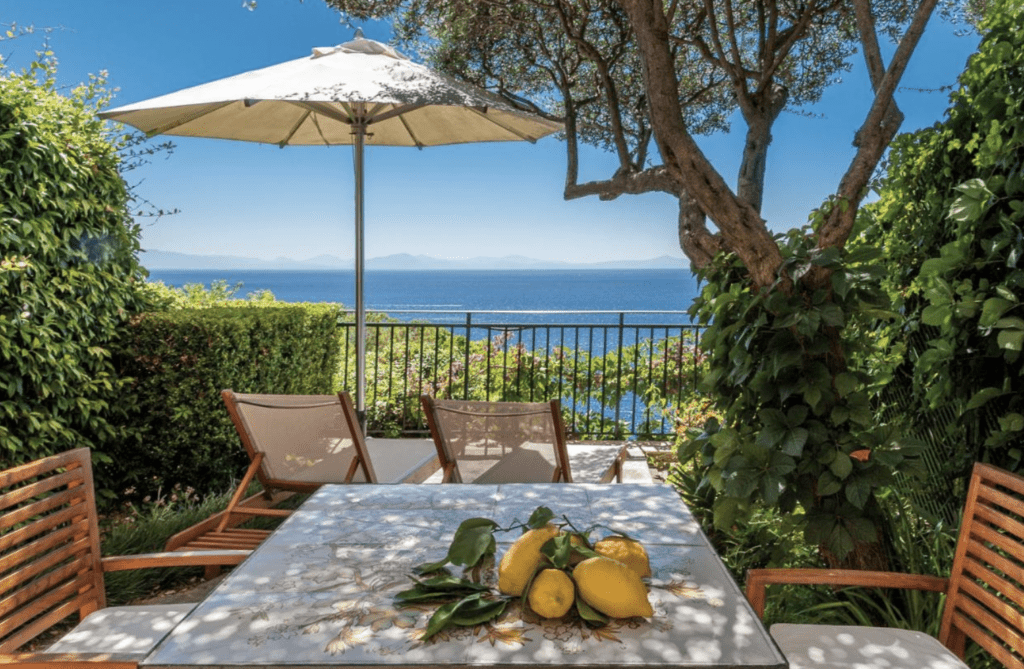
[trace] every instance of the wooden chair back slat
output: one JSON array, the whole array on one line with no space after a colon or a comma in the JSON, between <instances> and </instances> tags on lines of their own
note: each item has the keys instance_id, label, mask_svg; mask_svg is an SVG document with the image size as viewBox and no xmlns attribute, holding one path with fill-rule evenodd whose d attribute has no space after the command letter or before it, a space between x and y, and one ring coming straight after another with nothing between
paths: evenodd
<instances>
[{"instance_id":1,"label":"wooden chair back slat","mask_svg":"<svg viewBox=\"0 0 1024 669\"><path fill-rule=\"evenodd\" d=\"M88 573L89 562L87 553L81 551L69 561L65 555L60 561L50 561L58 567L51 566L49 570L36 577L28 577L23 581L24 585L2 600L0 600L0 616L12 615L17 609L31 603L36 605L43 600L43 595L54 592L66 583L70 583L77 591L91 587L89 581L82 582L82 575Z\"/></svg>"},{"instance_id":2,"label":"wooden chair back slat","mask_svg":"<svg viewBox=\"0 0 1024 669\"><path fill-rule=\"evenodd\" d=\"M9 615L5 615L0 623L0 637L16 632L21 627L42 615L52 616L57 612L61 612L61 616L53 620L51 626L76 613L87 600L92 598L91 585L85 577L74 581L61 579L59 585L33 600L29 606L22 606ZM0 652L9 652L18 648L20 644L8 648L6 638L0 646ZM68 602L77 602L76 606L67 609Z\"/></svg>"},{"instance_id":3,"label":"wooden chair back slat","mask_svg":"<svg viewBox=\"0 0 1024 669\"><path fill-rule=\"evenodd\" d=\"M1019 539L1024 537L1024 524L1007 515L996 506L1007 508L1003 505L1011 504L1013 499L996 491L988 490L983 488L979 496L979 500L987 503L978 505L975 514L976 520L982 520L1004 531L1009 535Z\"/></svg>"},{"instance_id":4,"label":"wooden chair back slat","mask_svg":"<svg viewBox=\"0 0 1024 669\"><path fill-rule=\"evenodd\" d=\"M964 585L962 590L963 594L958 604L962 611L968 613L982 624L989 632L1002 639L1007 639L1021 636L1020 629L1024 629L1022 625L1024 618L1010 605L1006 601L1002 600L989 589L983 588L968 580Z\"/></svg>"},{"instance_id":5,"label":"wooden chair back slat","mask_svg":"<svg viewBox=\"0 0 1024 669\"><path fill-rule=\"evenodd\" d=\"M50 530L52 526L60 526L77 519L81 522L81 509L70 507L50 514L46 517L46 522L34 522L23 525L0 536L0 554L29 541L35 537Z\"/></svg>"},{"instance_id":6,"label":"wooden chair back slat","mask_svg":"<svg viewBox=\"0 0 1024 669\"><path fill-rule=\"evenodd\" d=\"M75 488L83 481L83 473L78 467L60 474L55 475L15 489L0 496L0 512L12 507L24 504L25 501L63 487ZM4 515L0 529L5 529L15 516Z\"/></svg>"},{"instance_id":7,"label":"wooden chair back slat","mask_svg":"<svg viewBox=\"0 0 1024 669\"><path fill-rule=\"evenodd\" d=\"M55 624L77 613L83 616L105 605L90 451L81 448L0 472L0 597L0 652L12 653Z\"/></svg>"},{"instance_id":8,"label":"wooden chair back slat","mask_svg":"<svg viewBox=\"0 0 1024 669\"><path fill-rule=\"evenodd\" d=\"M941 642L962 657L965 639L972 639L1009 668L1024 669L1024 478L985 464L976 464L971 478L939 636Z\"/></svg>"},{"instance_id":9,"label":"wooden chair back slat","mask_svg":"<svg viewBox=\"0 0 1024 669\"><path fill-rule=\"evenodd\" d=\"M12 653L56 625L76 614L91 598L87 595L82 595L74 599L69 600L62 605L51 610L44 615L33 620L19 629L14 633L6 637L0 645L0 653Z\"/></svg>"},{"instance_id":10,"label":"wooden chair back slat","mask_svg":"<svg viewBox=\"0 0 1024 669\"><path fill-rule=\"evenodd\" d=\"M51 546L38 547L42 544L57 544L44 538L21 550L25 554L18 557L34 558L42 556L29 562L18 561L19 569L11 571L0 581L0 596L31 581L42 574L46 574L49 580L56 573L53 569L73 556L80 556L86 554L90 548L86 539L80 539L77 543L69 545L58 551L50 551ZM34 548L36 552L29 551Z\"/></svg>"},{"instance_id":11,"label":"wooden chair back slat","mask_svg":"<svg viewBox=\"0 0 1024 669\"><path fill-rule=\"evenodd\" d=\"M76 487L54 494L49 497L26 505L5 515L3 525L14 527L35 519L39 522L44 524L42 531L46 531L46 523L57 524L51 519L44 515L58 509L65 508L70 509L76 517L85 517L89 514L85 508L85 498L82 492Z\"/></svg>"}]
</instances>

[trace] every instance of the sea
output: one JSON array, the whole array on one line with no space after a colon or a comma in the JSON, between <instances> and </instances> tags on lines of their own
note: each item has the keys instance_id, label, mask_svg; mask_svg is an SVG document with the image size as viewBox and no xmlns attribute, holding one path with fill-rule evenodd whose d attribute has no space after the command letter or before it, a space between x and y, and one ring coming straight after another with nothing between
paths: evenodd
<instances>
[{"instance_id":1,"label":"sea","mask_svg":"<svg viewBox=\"0 0 1024 669\"><path fill-rule=\"evenodd\" d=\"M686 269L613 270L370 270L365 273L364 292L367 310L382 312L401 321L464 322L468 312L474 322L519 323L618 323L620 316L627 323L659 323L686 324L691 321L686 312L699 292L697 278ZM354 302L354 273L346 270L151 270L149 279L177 287L192 283L208 286L221 279L231 286L240 285L237 297L268 289L279 302L339 302L351 310Z\"/></svg>"}]
</instances>

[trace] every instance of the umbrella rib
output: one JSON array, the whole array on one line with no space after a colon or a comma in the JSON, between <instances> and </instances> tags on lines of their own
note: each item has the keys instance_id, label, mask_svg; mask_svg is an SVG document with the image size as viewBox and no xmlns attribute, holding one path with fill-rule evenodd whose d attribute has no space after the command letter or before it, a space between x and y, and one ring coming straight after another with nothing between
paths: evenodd
<instances>
[{"instance_id":1,"label":"umbrella rib","mask_svg":"<svg viewBox=\"0 0 1024 669\"><path fill-rule=\"evenodd\" d=\"M338 111L327 103L319 102L305 102L296 102L292 103L329 118L352 126L356 122L352 115L347 115Z\"/></svg>"},{"instance_id":2,"label":"umbrella rib","mask_svg":"<svg viewBox=\"0 0 1024 669\"><path fill-rule=\"evenodd\" d=\"M298 121L278 144L280 148L284 148L295 134L301 126L312 113L311 111L305 109L305 113L302 114Z\"/></svg>"},{"instance_id":3,"label":"umbrella rib","mask_svg":"<svg viewBox=\"0 0 1024 669\"><path fill-rule=\"evenodd\" d=\"M486 120L500 127L523 140L533 143L537 142L537 138L531 137L511 127L507 124L502 122L493 116L481 111L475 107L467 107L468 110L479 115Z\"/></svg>"},{"instance_id":4,"label":"umbrella rib","mask_svg":"<svg viewBox=\"0 0 1024 669\"><path fill-rule=\"evenodd\" d=\"M151 137L157 135L162 134L198 119L221 109L232 104L237 101L226 101L212 108L205 108L192 114L187 115L162 126L153 129L146 132L147 137Z\"/></svg>"},{"instance_id":5,"label":"umbrella rib","mask_svg":"<svg viewBox=\"0 0 1024 669\"><path fill-rule=\"evenodd\" d=\"M417 148L422 150L425 146L417 137L413 130L409 125L404 116L399 116L399 121L400 121Z\"/></svg>"}]
</instances>

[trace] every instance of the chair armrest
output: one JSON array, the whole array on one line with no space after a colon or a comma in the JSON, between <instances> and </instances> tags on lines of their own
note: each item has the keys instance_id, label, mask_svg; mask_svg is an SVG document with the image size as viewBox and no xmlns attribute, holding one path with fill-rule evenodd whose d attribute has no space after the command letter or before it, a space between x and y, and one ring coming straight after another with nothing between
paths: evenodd
<instances>
[{"instance_id":1,"label":"chair armrest","mask_svg":"<svg viewBox=\"0 0 1024 669\"><path fill-rule=\"evenodd\" d=\"M110 653L58 653L36 652L19 652L11 654L0 654L0 665L10 665L22 669L53 669L57 667L75 667L80 666L84 669L89 666L99 669L136 669L140 661L146 657L146 653L118 653L115 660Z\"/></svg>"},{"instance_id":2,"label":"chair armrest","mask_svg":"<svg viewBox=\"0 0 1024 669\"><path fill-rule=\"evenodd\" d=\"M205 550L203 551L180 551L118 556L110 556L101 558L101 564L103 572L108 572L147 568L226 565L238 565L252 552L247 550Z\"/></svg>"},{"instance_id":3,"label":"chair armrest","mask_svg":"<svg viewBox=\"0 0 1024 669\"><path fill-rule=\"evenodd\" d=\"M758 617L763 616L765 604L765 587L770 584L795 584L874 587L910 589L941 592L946 592L948 587L948 579L943 577L889 572L854 570L798 569L753 569L747 571L746 592L747 598Z\"/></svg>"}]
</instances>

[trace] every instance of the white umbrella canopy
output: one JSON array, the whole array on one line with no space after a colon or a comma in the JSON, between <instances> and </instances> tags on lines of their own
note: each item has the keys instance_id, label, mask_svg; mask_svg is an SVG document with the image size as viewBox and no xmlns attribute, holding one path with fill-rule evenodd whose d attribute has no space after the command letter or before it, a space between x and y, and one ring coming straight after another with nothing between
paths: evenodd
<instances>
[{"instance_id":1,"label":"white umbrella canopy","mask_svg":"<svg viewBox=\"0 0 1024 669\"><path fill-rule=\"evenodd\" d=\"M497 95L455 80L412 61L382 43L362 38L359 32L353 41L334 47L314 48L311 56L248 72L99 113L99 117L129 124L151 136L160 134L228 139L280 145L353 145L355 180L356 347L356 406L362 420L365 410L365 309L363 301L364 246L363 241L363 145L424 147L478 142L533 141L563 128L561 124L514 108Z\"/></svg>"}]
</instances>

